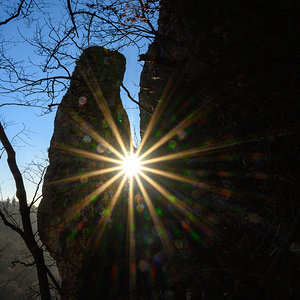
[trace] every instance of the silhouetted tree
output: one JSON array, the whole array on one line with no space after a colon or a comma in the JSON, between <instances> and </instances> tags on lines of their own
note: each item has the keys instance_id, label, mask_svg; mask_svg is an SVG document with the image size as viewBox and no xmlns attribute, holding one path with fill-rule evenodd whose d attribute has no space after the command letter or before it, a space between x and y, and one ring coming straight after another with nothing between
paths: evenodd
<instances>
[{"instance_id":1,"label":"silhouetted tree","mask_svg":"<svg viewBox=\"0 0 300 300\"><path fill-rule=\"evenodd\" d=\"M159 1L153 0L90 1L66 0L59 3L55 3L56 7L48 6L42 0L36 1L30 1L22 0L21 2L9 1L6 8L0 15L0 29L7 30L7 26L14 22L21 27L17 34L24 44L28 45L36 59L34 57L19 61L19 57L14 56L11 51L19 42L8 38L0 32L0 70L1 74L0 85L0 93L5 95L9 94L12 99L1 104L0 106L18 105L42 108L44 112L48 112L54 107L58 105L57 97L68 88L75 62L84 49L94 45L100 45L116 51L131 45L137 47L139 51L157 35L156 26L159 9ZM129 93L128 89L122 84L125 91L133 102L140 105ZM32 29L27 33L26 27Z\"/></svg>"},{"instance_id":2,"label":"silhouetted tree","mask_svg":"<svg viewBox=\"0 0 300 300\"><path fill-rule=\"evenodd\" d=\"M22 175L16 162L16 154L5 132L2 124L0 122L0 140L7 154L7 162L10 170L13 176L16 187L16 195L18 199L18 203L21 219L22 226L18 226L10 216L10 219L3 209L0 209L0 216L4 224L10 228L22 238L33 257L33 262L28 264L16 260L14 263L20 263L28 266L31 265L35 265L37 272L41 299L51 299L48 276L59 291L60 289L59 285L51 272L45 263L43 247L39 245L32 227L30 214L32 206L35 202L35 198L28 204L26 192ZM42 177L40 182L42 182Z\"/></svg>"}]
</instances>

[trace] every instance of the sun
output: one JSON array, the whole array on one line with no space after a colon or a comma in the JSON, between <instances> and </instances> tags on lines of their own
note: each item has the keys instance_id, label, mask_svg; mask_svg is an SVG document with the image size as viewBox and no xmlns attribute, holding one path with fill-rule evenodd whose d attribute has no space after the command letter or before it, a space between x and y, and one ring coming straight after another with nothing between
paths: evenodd
<instances>
[{"instance_id":1,"label":"sun","mask_svg":"<svg viewBox=\"0 0 300 300\"><path fill-rule=\"evenodd\" d=\"M124 158L122 162L122 166L125 173L128 177L131 177L136 175L139 173L141 164L140 165L140 161L139 157L134 153L132 152Z\"/></svg>"}]
</instances>

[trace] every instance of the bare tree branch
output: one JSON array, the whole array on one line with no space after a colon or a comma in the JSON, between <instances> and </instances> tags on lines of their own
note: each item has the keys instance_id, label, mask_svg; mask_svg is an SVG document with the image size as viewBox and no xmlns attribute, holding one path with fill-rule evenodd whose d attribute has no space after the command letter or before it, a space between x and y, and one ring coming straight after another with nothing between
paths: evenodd
<instances>
[{"instance_id":1,"label":"bare tree branch","mask_svg":"<svg viewBox=\"0 0 300 300\"><path fill-rule=\"evenodd\" d=\"M47 108L41 105L36 105L28 103L29 104L24 103L8 102L6 103L0 104L0 108L6 106L20 106L34 108L40 108L44 109Z\"/></svg>"},{"instance_id":2,"label":"bare tree branch","mask_svg":"<svg viewBox=\"0 0 300 300\"><path fill-rule=\"evenodd\" d=\"M129 91L124 85L125 84L121 83L121 86L127 94L127 95L131 101L138 105L141 108L150 115L154 114L146 108L132 97Z\"/></svg>"},{"instance_id":3,"label":"bare tree branch","mask_svg":"<svg viewBox=\"0 0 300 300\"><path fill-rule=\"evenodd\" d=\"M7 24L9 22L14 19L15 19L20 15L23 5L25 1L26 0L21 0L21 1L18 7L17 12L6 19L4 21L0 21L0 26L3 25Z\"/></svg>"},{"instance_id":4,"label":"bare tree branch","mask_svg":"<svg viewBox=\"0 0 300 300\"><path fill-rule=\"evenodd\" d=\"M62 292L60 285L55 278L52 273L49 269L48 266L46 270L48 275L55 287L59 293L60 295Z\"/></svg>"},{"instance_id":5,"label":"bare tree branch","mask_svg":"<svg viewBox=\"0 0 300 300\"><path fill-rule=\"evenodd\" d=\"M67 0L67 5L71 20L72 20L72 22L75 32L76 30L77 37L79 37L78 30L77 32L77 27L75 21L74 15L71 7L71 1L69 0Z\"/></svg>"},{"instance_id":6,"label":"bare tree branch","mask_svg":"<svg viewBox=\"0 0 300 300\"><path fill-rule=\"evenodd\" d=\"M23 265L27 267L30 266L34 266L35 264L35 262L30 263L26 263L22 261L16 260L15 260L11 262L13 266L13 267L17 265L18 264L19 264Z\"/></svg>"},{"instance_id":7,"label":"bare tree branch","mask_svg":"<svg viewBox=\"0 0 300 300\"><path fill-rule=\"evenodd\" d=\"M12 229L12 230L16 232L22 237L24 233L23 230L15 226L15 225L8 221L6 217L1 210L0 208L0 216L4 224L5 225Z\"/></svg>"}]
</instances>

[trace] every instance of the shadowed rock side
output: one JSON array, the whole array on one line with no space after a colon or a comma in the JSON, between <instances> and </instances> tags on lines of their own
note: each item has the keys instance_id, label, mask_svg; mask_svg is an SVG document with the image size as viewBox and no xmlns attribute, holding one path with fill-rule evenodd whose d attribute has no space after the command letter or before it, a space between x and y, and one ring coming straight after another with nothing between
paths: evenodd
<instances>
[{"instance_id":1,"label":"shadowed rock side","mask_svg":"<svg viewBox=\"0 0 300 300\"><path fill-rule=\"evenodd\" d=\"M130 140L128 119L120 98L120 86L125 70L125 57L117 52L113 52L101 47L93 47L85 50L76 64L69 89L63 98L56 115L54 132L49 150L49 166L46 173L43 188L43 197L38 210L38 226L41 239L57 263L62 280L63 294L63 299L85 299L84 294L87 290L91 295L99 293L97 285L107 274L107 267L110 271L112 262L126 261L125 257L117 255L125 246L126 217L120 207L107 221L108 209L111 198L120 180L117 181L102 193L92 193L118 172L114 172L90 177L85 173L111 167L116 165L96 159L98 155L116 158L110 150L97 139L97 134L103 138L120 152L121 150L103 112L110 111L127 147ZM123 293L122 289L111 292L107 286L101 288L106 290L106 296ZM98 249L98 239L106 221L108 222L101 240L102 248ZM108 225L113 221L124 229L121 233ZM94 154L96 158L84 156L84 151ZM74 176L78 176L70 181L63 181ZM118 205L125 205L121 200ZM120 244L115 244L117 237Z\"/></svg>"},{"instance_id":2,"label":"shadowed rock side","mask_svg":"<svg viewBox=\"0 0 300 300\"><path fill-rule=\"evenodd\" d=\"M154 157L202 147L204 152L190 153L179 159L151 164L156 168L182 175L195 182L180 182L156 175L152 177L175 196L169 200L153 189L150 194L155 207L159 208L161 217L173 248L171 257L164 256L162 277L151 280L151 274L139 271L137 276L145 276L144 287L152 295L145 299L295 299L300 297L299 281L300 276L299 193L296 180L296 156L299 151L297 133L299 110L299 66L297 58L299 51L299 1L232 1L162 0L158 31L158 35L146 54L141 56L145 63L141 77L140 103L152 112L158 104L157 121L144 148L149 148L183 120L187 118L165 144L148 157ZM147 112L141 110L141 135L144 135L151 117ZM155 261L155 253L150 249L148 255L148 261ZM183 207L192 212L197 221L184 212ZM179 198L179 210L172 205ZM161 284L164 279L164 289Z\"/></svg>"}]
</instances>

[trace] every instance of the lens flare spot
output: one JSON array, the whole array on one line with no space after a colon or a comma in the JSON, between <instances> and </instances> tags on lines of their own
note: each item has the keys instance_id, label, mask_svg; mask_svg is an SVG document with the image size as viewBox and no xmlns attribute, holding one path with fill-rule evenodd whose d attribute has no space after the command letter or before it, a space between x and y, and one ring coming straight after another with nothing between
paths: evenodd
<instances>
[{"instance_id":1,"label":"lens flare spot","mask_svg":"<svg viewBox=\"0 0 300 300\"><path fill-rule=\"evenodd\" d=\"M104 128L108 128L109 126L108 122L104 119L102 121L102 127Z\"/></svg>"},{"instance_id":2,"label":"lens flare spot","mask_svg":"<svg viewBox=\"0 0 300 300\"><path fill-rule=\"evenodd\" d=\"M142 213L144 211L145 207L143 204L138 204L136 208L137 210L137 212Z\"/></svg>"},{"instance_id":3,"label":"lens flare spot","mask_svg":"<svg viewBox=\"0 0 300 300\"><path fill-rule=\"evenodd\" d=\"M154 263L157 264L161 264L163 261L163 257L161 253L159 251L158 253L154 255L153 260Z\"/></svg>"},{"instance_id":4,"label":"lens flare spot","mask_svg":"<svg viewBox=\"0 0 300 300\"><path fill-rule=\"evenodd\" d=\"M105 148L100 144L96 147L96 151L99 153L101 153L105 152Z\"/></svg>"},{"instance_id":5,"label":"lens flare spot","mask_svg":"<svg viewBox=\"0 0 300 300\"><path fill-rule=\"evenodd\" d=\"M86 143L90 143L91 141L91 137L87 135L86 134L83 138L83 142Z\"/></svg>"},{"instance_id":6,"label":"lens flare spot","mask_svg":"<svg viewBox=\"0 0 300 300\"><path fill-rule=\"evenodd\" d=\"M80 106L84 106L86 104L87 100L87 98L82 96L83 97L80 97L78 101Z\"/></svg>"},{"instance_id":7,"label":"lens flare spot","mask_svg":"<svg viewBox=\"0 0 300 300\"><path fill-rule=\"evenodd\" d=\"M142 196L140 194L136 194L135 199L135 200L137 203L141 203L142 199Z\"/></svg>"},{"instance_id":8,"label":"lens flare spot","mask_svg":"<svg viewBox=\"0 0 300 300\"><path fill-rule=\"evenodd\" d=\"M178 145L177 144L174 140L170 140L168 143L169 150L170 149L176 149L174 148Z\"/></svg>"},{"instance_id":9,"label":"lens flare spot","mask_svg":"<svg viewBox=\"0 0 300 300\"><path fill-rule=\"evenodd\" d=\"M178 139L182 141L186 136L186 132L184 130L180 130L177 134Z\"/></svg>"},{"instance_id":10,"label":"lens flare spot","mask_svg":"<svg viewBox=\"0 0 300 300\"><path fill-rule=\"evenodd\" d=\"M179 249L183 248L183 244L181 240L176 240L174 243L176 248Z\"/></svg>"},{"instance_id":11,"label":"lens flare spot","mask_svg":"<svg viewBox=\"0 0 300 300\"><path fill-rule=\"evenodd\" d=\"M149 271L149 263L145 260L141 260L139 263L139 269L143 272L147 271L148 269Z\"/></svg>"},{"instance_id":12,"label":"lens flare spot","mask_svg":"<svg viewBox=\"0 0 300 300\"><path fill-rule=\"evenodd\" d=\"M169 199L172 203L173 202L176 200L175 196L171 195L170 197L169 195Z\"/></svg>"}]
</instances>

